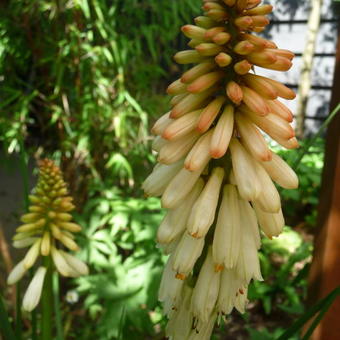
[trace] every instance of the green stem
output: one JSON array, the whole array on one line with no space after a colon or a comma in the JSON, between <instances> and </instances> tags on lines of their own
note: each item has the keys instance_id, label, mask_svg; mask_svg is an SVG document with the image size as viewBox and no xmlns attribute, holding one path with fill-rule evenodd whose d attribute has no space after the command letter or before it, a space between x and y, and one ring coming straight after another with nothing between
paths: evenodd
<instances>
[{"instance_id":1,"label":"green stem","mask_svg":"<svg viewBox=\"0 0 340 340\"><path fill-rule=\"evenodd\" d=\"M27 154L24 146L24 142L21 138L19 142L20 144L20 170L23 183L24 201L24 209L27 213L29 204L28 197L29 188L28 179L28 163ZM15 331L17 339L20 340L22 337L22 325L21 302L21 285L19 281L16 285L16 314ZM32 328L33 326L33 316L32 318ZM31 338L35 340L34 336Z\"/></svg>"},{"instance_id":2,"label":"green stem","mask_svg":"<svg viewBox=\"0 0 340 340\"><path fill-rule=\"evenodd\" d=\"M22 330L22 323L21 304L21 283L19 280L16 285L16 305L15 324L15 333L18 340L21 340Z\"/></svg>"},{"instance_id":3,"label":"green stem","mask_svg":"<svg viewBox=\"0 0 340 340\"><path fill-rule=\"evenodd\" d=\"M340 110L340 103L338 103L338 104L333 111L329 114L327 118L323 123L316 134L315 133L314 137L309 140L298 157L295 161L293 165L293 169L297 170L303 157L307 154L310 148L321 134L323 131L329 124Z\"/></svg>"},{"instance_id":4,"label":"green stem","mask_svg":"<svg viewBox=\"0 0 340 340\"><path fill-rule=\"evenodd\" d=\"M59 277L57 272L56 271L53 275L53 287L54 303L55 319L56 323L57 335L57 340L63 340L63 331L61 313L59 299Z\"/></svg>"},{"instance_id":5,"label":"green stem","mask_svg":"<svg viewBox=\"0 0 340 340\"><path fill-rule=\"evenodd\" d=\"M44 259L44 265L46 266L47 270L44 282L44 285L42 295L42 308L41 329L41 340L52 340L52 312L53 304L52 281L52 274L51 260L49 256Z\"/></svg>"},{"instance_id":6,"label":"green stem","mask_svg":"<svg viewBox=\"0 0 340 340\"><path fill-rule=\"evenodd\" d=\"M29 171L28 166L28 156L25 147L23 138L19 140L20 148L20 168L21 176L23 181L24 203L24 208L25 212L28 212L29 204L29 180L28 175ZM18 339L21 340L22 326L21 303L21 298L20 283L17 284L16 307L17 312L16 317L16 334ZM32 340L38 340L37 331L37 317L36 310L31 311L31 319L32 335L31 333ZM30 272L30 278L32 279L34 272L33 267Z\"/></svg>"},{"instance_id":7,"label":"green stem","mask_svg":"<svg viewBox=\"0 0 340 340\"><path fill-rule=\"evenodd\" d=\"M16 338L10 324L9 319L3 300L1 296L0 297L0 335L2 334L4 339L13 340L17 339Z\"/></svg>"}]
</instances>

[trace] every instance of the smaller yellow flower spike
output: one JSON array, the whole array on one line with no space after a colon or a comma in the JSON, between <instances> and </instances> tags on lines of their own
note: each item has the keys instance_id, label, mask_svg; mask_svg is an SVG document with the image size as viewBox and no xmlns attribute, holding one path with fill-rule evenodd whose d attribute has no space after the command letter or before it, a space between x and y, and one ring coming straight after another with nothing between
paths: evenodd
<instances>
[{"instance_id":1,"label":"smaller yellow flower spike","mask_svg":"<svg viewBox=\"0 0 340 340\"><path fill-rule=\"evenodd\" d=\"M66 248L74 252L80 249L74 240L74 233L81 231L81 227L77 224L72 222L72 215L69 213L76 208L72 202L72 197L68 195L68 191L60 169L50 159L44 159L39 162L39 176L37 185L33 192L29 197L30 202L29 211L20 218L23 224L16 229L16 234L13 238L13 246L16 248L29 248L23 260L19 262L9 275L7 282L13 284L20 280L29 268L33 267L40 255L44 257L51 256L56 268L63 276L76 277L87 274L88 270L87 265L75 257L58 248ZM27 292L35 292L34 296L25 296L24 301L24 308L30 311L35 308L39 301L46 271L46 267L40 267L38 273L34 277ZM34 288L32 286L35 281L39 281L39 285Z\"/></svg>"}]
</instances>

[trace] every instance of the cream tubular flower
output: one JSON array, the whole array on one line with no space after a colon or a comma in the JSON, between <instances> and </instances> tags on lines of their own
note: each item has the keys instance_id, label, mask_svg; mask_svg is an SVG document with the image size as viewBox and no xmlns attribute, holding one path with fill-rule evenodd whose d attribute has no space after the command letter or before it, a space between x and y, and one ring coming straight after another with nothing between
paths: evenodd
<instances>
[{"instance_id":1,"label":"cream tubular flower","mask_svg":"<svg viewBox=\"0 0 340 340\"><path fill-rule=\"evenodd\" d=\"M217 311L221 314L226 315L230 314L235 306L236 300L237 295L239 291L244 289L244 283L238 276L235 269L224 269L221 274L221 278L219 294L217 302Z\"/></svg>"},{"instance_id":2,"label":"cream tubular flower","mask_svg":"<svg viewBox=\"0 0 340 340\"><path fill-rule=\"evenodd\" d=\"M244 284L244 285L248 285L251 279L262 281L263 279L261 273L259 259L257 252L259 244L258 243L258 229L255 216L256 230L254 224L253 217L248 210L249 203L241 199L240 200L240 204L242 211L241 217L242 235L240 251L238 261L236 266L236 270L237 274Z\"/></svg>"},{"instance_id":3,"label":"cream tubular flower","mask_svg":"<svg viewBox=\"0 0 340 340\"><path fill-rule=\"evenodd\" d=\"M212 254L216 271L222 270L224 266L227 268L231 268L235 267L238 259L240 247L241 239L240 211L238 195L236 187L233 185L224 185L223 197L218 214L218 217L213 240Z\"/></svg>"},{"instance_id":4,"label":"cream tubular flower","mask_svg":"<svg viewBox=\"0 0 340 340\"><path fill-rule=\"evenodd\" d=\"M255 210L258 222L262 230L267 237L271 239L271 238L279 235L282 231L285 224L284 218L282 212L281 208L278 213L268 213L262 210L261 209L255 202L253 202L253 206Z\"/></svg>"},{"instance_id":5,"label":"cream tubular flower","mask_svg":"<svg viewBox=\"0 0 340 340\"><path fill-rule=\"evenodd\" d=\"M164 302L164 312L167 316L172 309L178 309L181 302L181 297L184 281L176 278L176 273L173 269L173 255L170 256L164 269L163 272L161 281L158 295L159 301Z\"/></svg>"},{"instance_id":6,"label":"cream tubular flower","mask_svg":"<svg viewBox=\"0 0 340 340\"><path fill-rule=\"evenodd\" d=\"M87 264L82 261L76 257L64 251L60 250L59 251L66 261L69 266L76 272L79 274L77 276L87 275L89 274L89 270Z\"/></svg>"},{"instance_id":7,"label":"cream tubular flower","mask_svg":"<svg viewBox=\"0 0 340 340\"><path fill-rule=\"evenodd\" d=\"M182 168L171 181L166 188L163 195L161 201L163 209L164 208L172 209L176 208L189 193L195 185L204 169L205 164L198 170L192 172Z\"/></svg>"},{"instance_id":8,"label":"cream tubular flower","mask_svg":"<svg viewBox=\"0 0 340 340\"><path fill-rule=\"evenodd\" d=\"M7 283L8 285L12 285L21 280L22 277L24 276L28 269L27 270L24 264L24 260L22 260L13 268L9 275L7 279Z\"/></svg>"},{"instance_id":9,"label":"cream tubular flower","mask_svg":"<svg viewBox=\"0 0 340 340\"><path fill-rule=\"evenodd\" d=\"M178 309L173 310L170 316L170 319L167 325L166 330L166 335L172 339L176 340L185 339L189 336L191 329L192 331L193 318L192 314L190 310L190 304L192 293L192 289L188 286L184 286L182 292L180 303Z\"/></svg>"},{"instance_id":10,"label":"cream tubular flower","mask_svg":"<svg viewBox=\"0 0 340 340\"><path fill-rule=\"evenodd\" d=\"M246 200L251 201L255 200L260 194L262 190L261 183L258 178L258 176L252 159L245 149L237 139L233 138L230 143L230 147L234 174L238 189L239 192L242 198Z\"/></svg>"},{"instance_id":11,"label":"cream tubular flower","mask_svg":"<svg viewBox=\"0 0 340 340\"><path fill-rule=\"evenodd\" d=\"M281 202L279 194L274 184L268 174L262 166L262 165L254 161L254 166L256 169L256 173L259 180L261 184L262 190L259 196L254 200L261 208L263 210L269 213L278 213L281 207Z\"/></svg>"},{"instance_id":12,"label":"cream tubular flower","mask_svg":"<svg viewBox=\"0 0 340 340\"><path fill-rule=\"evenodd\" d=\"M76 277L80 276L80 274L77 269L71 266L63 255L62 252L54 247L52 247L51 250L51 255L54 263L59 273L67 277Z\"/></svg>"},{"instance_id":13,"label":"cream tubular flower","mask_svg":"<svg viewBox=\"0 0 340 340\"><path fill-rule=\"evenodd\" d=\"M234 304L236 309L242 314L246 313L245 312L246 307L248 303L247 295L248 291L248 287L244 287L246 288L239 289L239 290L236 294L235 302Z\"/></svg>"},{"instance_id":14,"label":"cream tubular flower","mask_svg":"<svg viewBox=\"0 0 340 340\"><path fill-rule=\"evenodd\" d=\"M147 195L152 196L158 196L162 195L167 186L177 173L179 172L183 165L183 161L179 161L170 165L161 164L154 169L153 171L143 183L142 187Z\"/></svg>"},{"instance_id":15,"label":"cream tubular flower","mask_svg":"<svg viewBox=\"0 0 340 340\"><path fill-rule=\"evenodd\" d=\"M24 261L24 267L27 269L31 268L33 266L37 259L39 255L40 251L41 239L38 239L31 247L27 253L23 261Z\"/></svg>"},{"instance_id":16,"label":"cream tubular flower","mask_svg":"<svg viewBox=\"0 0 340 340\"><path fill-rule=\"evenodd\" d=\"M196 261L201 254L204 246L204 238L197 239L189 235L185 232L182 237L174 253L174 261L173 268L177 273L176 277L179 279L185 279L192 270Z\"/></svg>"},{"instance_id":17,"label":"cream tubular flower","mask_svg":"<svg viewBox=\"0 0 340 340\"><path fill-rule=\"evenodd\" d=\"M191 310L195 318L203 323L207 323L212 312L215 306L216 301L218 296L220 285L220 272L216 272L214 269L214 264L212 258L211 249L209 249L204 263L199 274L193 293L191 303Z\"/></svg>"},{"instance_id":18,"label":"cream tubular flower","mask_svg":"<svg viewBox=\"0 0 340 340\"><path fill-rule=\"evenodd\" d=\"M204 237L208 231L213 222L215 217L215 213L218 201L219 194L222 182L224 175L224 170L219 167L213 169L212 173L208 181L194 205L193 207L187 223L187 229L191 236L198 238Z\"/></svg>"},{"instance_id":19,"label":"cream tubular flower","mask_svg":"<svg viewBox=\"0 0 340 340\"><path fill-rule=\"evenodd\" d=\"M39 303L42 291L44 280L46 273L46 268L44 267L39 267L30 283L26 292L23 299L23 309L29 312L31 312L38 304Z\"/></svg>"},{"instance_id":20,"label":"cream tubular flower","mask_svg":"<svg viewBox=\"0 0 340 340\"><path fill-rule=\"evenodd\" d=\"M213 330L213 328L217 318L217 314L216 313L212 313L209 318L209 319L206 323L200 322L197 325L195 329L191 330L191 332L188 338L188 340L208 340L211 338L211 334Z\"/></svg>"},{"instance_id":21,"label":"cream tubular flower","mask_svg":"<svg viewBox=\"0 0 340 340\"><path fill-rule=\"evenodd\" d=\"M260 163L265 169L272 180L282 187L286 189L296 189L299 183L298 178L296 174L284 160L279 156L273 153L272 161Z\"/></svg>"},{"instance_id":22,"label":"cream tubular flower","mask_svg":"<svg viewBox=\"0 0 340 340\"><path fill-rule=\"evenodd\" d=\"M203 165L207 164L211 157L210 152L210 146L211 140L213 133L213 129L211 129L211 130L200 137L191 150L187 156L184 163L185 168L190 171L196 171L202 167Z\"/></svg>"},{"instance_id":23,"label":"cream tubular flower","mask_svg":"<svg viewBox=\"0 0 340 340\"><path fill-rule=\"evenodd\" d=\"M247 224L247 225L252 236L255 242L257 249L260 249L261 245L261 240L259 228L255 212L249 202L248 202L244 200L240 199L239 202L240 211L242 212L241 223L243 224Z\"/></svg>"},{"instance_id":24,"label":"cream tubular flower","mask_svg":"<svg viewBox=\"0 0 340 340\"><path fill-rule=\"evenodd\" d=\"M170 243L175 239L181 234L183 233L186 227L189 215L195 202L202 190L204 183L202 179L199 179L192 190L188 195L182 204L178 207L174 209L169 210L158 229L157 236L157 241L162 244Z\"/></svg>"},{"instance_id":25,"label":"cream tubular flower","mask_svg":"<svg viewBox=\"0 0 340 340\"><path fill-rule=\"evenodd\" d=\"M233 106L227 105L224 110L214 130L211 141L210 148L210 153L213 158L220 158L225 155L229 145L230 139L231 139L234 127L234 111Z\"/></svg>"},{"instance_id":26,"label":"cream tubular flower","mask_svg":"<svg viewBox=\"0 0 340 340\"><path fill-rule=\"evenodd\" d=\"M194 144L199 137L199 133L195 131L190 132L190 133L179 138L174 141L169 141L163 146L159 152L158 161L163 164L171 164L178 161L184 157L188 152Z\"/></svg>"}]
</instances>

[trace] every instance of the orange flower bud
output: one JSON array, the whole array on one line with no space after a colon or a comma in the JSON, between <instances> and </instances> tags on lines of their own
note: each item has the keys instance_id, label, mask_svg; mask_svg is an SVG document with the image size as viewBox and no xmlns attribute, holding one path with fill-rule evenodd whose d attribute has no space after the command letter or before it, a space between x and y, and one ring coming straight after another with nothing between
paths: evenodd
<instances>
[{"instance_id":1,"label":"orange flower bud","mask_svg":"<svg viewBox=\"0 0 340 340\"><path fill-rule=\"evenodd\" d=\"M201 134L202 133L208 130L212 123L213 122L220 111L222 106L226 100L226 96L219 96L208 105L202 112L199 118L197 125L197 132L198 130Z\"/></svg>"},{"instance_id":2,"label":"orange flower bud","mask_svg":"<svg viewBox=\"0 0 340 340\"><path fill-rule=\"evenodd\" d=\"M213 62L207 61L209 62L205 62L201 63L187 71L182 75L181 80L184 83L189 83L193 81L199 77L207 73L216 67L216 66Z\"/></svg>"},{"instance_id":3,"label":"orange flower bud","mask_svg":"<svg viewBox=\"0 0 340 340\"><path fill-rule=\"evenodd\" d=\"M215 58L216 63L221 67L225 67L229 65L232 61L232 57L229 55L223 52L220 52Z\"/></svg>"},{"instance_id":4,"label":"orange flower bud","mask_svg":"<svg viewBox=\"0 0 340 340\"><path fill-rule=\"evenodd\" d=\"M226 93L230 100L237 105L239 105L241 102L243 98L243 92L241 88L236 82L232 81L231 81L227 84L226 89Z\"/></svg>"},{"instance_id":5,"label":"orange flower bud","mask_svg":"<svg viewBox=\"0 0 340 340\"><path fill-rule=\"evenodd\" d=\"M252 66L247 60L243 60L239 62L237 62L234 66L234 68L235 72L241 75L243 75L249 72Z\"/></svg>"},{"instance_id":6,"label":"orange flower bud","mask_svg":"<svg viewBox=\"0 0 340 340\"><path fill-rule=\"evenodd\" d=\"M216 72L207 73L199 77L195 80L189 85L188 84L187 90L192 93L200 93L206 90L212 86L220 80L225 75L224 72L218 71L214 71Z\"/></svg>"}]
</instances>

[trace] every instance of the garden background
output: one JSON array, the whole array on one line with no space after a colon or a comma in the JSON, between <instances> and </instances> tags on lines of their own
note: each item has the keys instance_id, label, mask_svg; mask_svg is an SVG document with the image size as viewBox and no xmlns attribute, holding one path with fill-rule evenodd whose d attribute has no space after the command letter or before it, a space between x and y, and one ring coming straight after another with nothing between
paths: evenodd
<instances>
[{"instance_id":1,"label":"garden background","mask_svg":"<svg viewBox=\"0 0 340 340\"><path fill-rule=\"evenodd\" d=\"M6 286L7 274L22 255L11 247L10 240L25 208L24 197L36 182L35 160L45 157L52 158L61 166L77 206L75 219L84 228L77 240L82 249L78 256L90 265L90 275L73 280L61 280L59 285L63 338L68 339L163 339L166 321L156 296L165 258L155 244L155 233L164 213L157 198L145 198L140 186L155 162L155 155L151 151L150 127L157 117L168 110L169 98L164 93L168 84L178 77L180 69L171 59L174 53L185 48L187 41L179 29L200 13L201 2L197 0L72 0L34 0L6 1L0 4L0 177L0 291L4 294L9 314L15 318L15 290ZM310 101L297 113L304 115L300 137L302 148L296 151L280 150L279 154L293 167L304 152L297 171L300 179L300 189L280 191L287 225L283 234L274 240L264 240L260 255L262 271L265 281L252 284L249 293L250 304L246 314L233 313L227 322L215 330L214 339L229 339L274 340L306 310L308 270L311 262L323 165L325 140L323 130L319 138L313 138L328 114L334 69L337 11L333 3L325 0L320 14L321 24L317 38L311 80ZM300 47L294 68L282 80L293 88L299 86L299 78L311 1L278 0L271 3L277 7L275 22L266 33L282 48ZM22 339L29 339L31 326L30 314L24 315ZM297 32L292 44L284 37L293 36ZM306 153L304 147L312 140L312 145ZM292 105L296 110L298 98Z\"/></svg>"}]
</instances>

